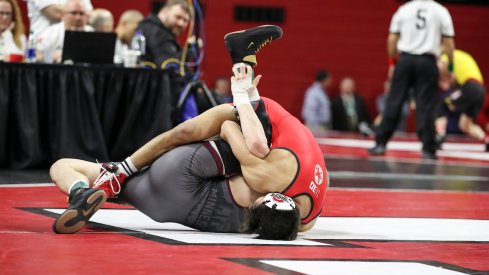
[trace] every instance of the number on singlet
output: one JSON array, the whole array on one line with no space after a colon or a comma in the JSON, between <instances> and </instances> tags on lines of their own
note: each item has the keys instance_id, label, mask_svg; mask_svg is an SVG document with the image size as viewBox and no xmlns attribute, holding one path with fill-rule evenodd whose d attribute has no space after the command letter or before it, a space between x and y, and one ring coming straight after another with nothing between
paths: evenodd
<instances>
[{"instance_id":1,"label":"number on singlet","mask_svg":"<svg viewBox=\"0 0 489 275\"><path fill-rule=\"evenodd\" d=\"M416 28L419 30L424 29L426 26L426 10L424 9L419 9L417 12Z\"/></svg>"}]
</instances>

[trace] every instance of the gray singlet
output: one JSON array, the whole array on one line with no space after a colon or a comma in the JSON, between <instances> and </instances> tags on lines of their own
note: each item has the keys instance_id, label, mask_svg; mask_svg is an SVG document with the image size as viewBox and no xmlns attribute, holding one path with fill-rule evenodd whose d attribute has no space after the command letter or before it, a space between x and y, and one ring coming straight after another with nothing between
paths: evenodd
<instances>
[{"instance_id":1,"label":"gray singlet","mask_svg":"<svg viewBox=\"0 0 489 275\"><path fill-rule=\"evenodd\" d=\"M124 200L154 220L160 222L174 222L203 231L218 232L239 232L240 226L245 218L245 209L236 204L230 191L228 180L220 174L219 164L221 160L217 158L218 154L212 154L203 142L178 147L166 153L154 162L150 168L128 180L121 195Z\"/></svg>"}]
</instances>

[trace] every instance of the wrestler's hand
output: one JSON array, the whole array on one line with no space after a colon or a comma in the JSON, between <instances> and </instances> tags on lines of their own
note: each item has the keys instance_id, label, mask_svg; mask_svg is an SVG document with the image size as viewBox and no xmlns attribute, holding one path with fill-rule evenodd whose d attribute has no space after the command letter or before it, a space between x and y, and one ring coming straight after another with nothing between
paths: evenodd
<instances>
[{"instance_id":1,"label":"wrestler's hand","mask_svg":"<svg viewBox=\"0 0 489 275\"><path fill-rule=\"evenodd\" d=\"M253 70L250 66L243 63L238 63L233 66L234 77L231 78L231 89L234 97L235 93L239 97L240 97L239 93L243 93L243 89L247 91L249 101L256 101L260 99L259 92L258 94L257 86L262 76L258 75L252 82ZM238 105L236 101L234 101L235 105Z\"/></svg>"},{"instance_id":2,"label":"wrestler's hand","mask_svg":"<svg viewBox=\"0 0 489 275\"><path fill-rule=\"evenodd\" d=\"M249 100L252 101L256 101L260 100L260 97L257 88L259 82L262 76L261 75L257 75L259 76L256 76L252 83L253 88L249 91L248 90Z\"/></svg>"}]
</instances>

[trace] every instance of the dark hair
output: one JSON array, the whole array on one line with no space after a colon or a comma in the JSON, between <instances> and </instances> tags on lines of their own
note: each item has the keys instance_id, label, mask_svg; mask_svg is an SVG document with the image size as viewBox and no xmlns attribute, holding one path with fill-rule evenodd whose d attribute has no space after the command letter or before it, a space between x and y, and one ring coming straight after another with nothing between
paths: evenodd
<instances>
[{"instance_id":1,"label":"dark hair","mask_svg":"<svg viewBox=\"0 0 489 275\"><path fill-rule=\"evenodd\" d=\"M316 77L316 81L320 81L319 82L326 80L329 76L329 72L326 70L321 70L317 72Z\"/></svg>"},{"instance_id":2,"label":"dark hair","mask_svg":"<svg viewBox=\"0 0 489 275\"><path fill-rule=\"evenodd\" d=\"M264 204L260 204L255 207L250 208L247 213L247 219L240 232L251 234L256 233L259 239L278 240L295 240L297 236L300 220L300 215L298 209L296 208L292 210L282 210L272 209Z\"/></svg>"}]
</instances>

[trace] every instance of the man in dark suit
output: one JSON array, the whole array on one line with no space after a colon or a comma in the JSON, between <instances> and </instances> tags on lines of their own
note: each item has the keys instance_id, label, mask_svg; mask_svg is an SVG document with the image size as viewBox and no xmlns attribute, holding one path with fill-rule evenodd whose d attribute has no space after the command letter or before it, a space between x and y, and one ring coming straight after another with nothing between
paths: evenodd
<instances>
[{"instance_id":1,"label":"man in dark suit","mask_svg":"<svg viewBox=\"0 0 489 275\"><path fill-rule=\"evenodd\" d=\"M371 121L363 98L359 95L355 94L355 81L350 77L344 77L340 84L340 95L332 100L332 122L333 130L346 131L352 131L359 132L366 135L370 135L371 130L369 125Z\"/></svg>"}]
</instances>

